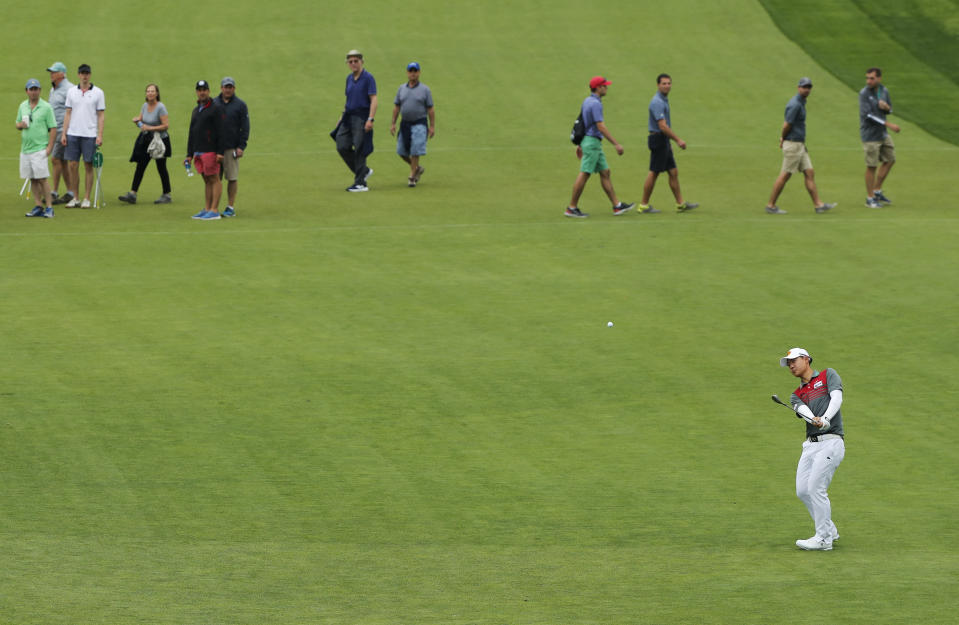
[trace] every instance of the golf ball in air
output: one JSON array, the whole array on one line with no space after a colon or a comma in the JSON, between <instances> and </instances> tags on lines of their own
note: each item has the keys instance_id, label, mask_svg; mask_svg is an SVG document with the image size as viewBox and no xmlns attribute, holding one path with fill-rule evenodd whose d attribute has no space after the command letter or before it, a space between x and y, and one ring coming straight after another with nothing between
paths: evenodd
<instances>
[{"instance_id":1,"label":"golf ball in air","mask_svg":"<svg viewBox=\"0 0 959 625\"><path fill-rule=\"evenodd\" d=\"M612 321L610 321L607 323L607 327L613 327L614 325Z\"/></svg>"}]
</instances>

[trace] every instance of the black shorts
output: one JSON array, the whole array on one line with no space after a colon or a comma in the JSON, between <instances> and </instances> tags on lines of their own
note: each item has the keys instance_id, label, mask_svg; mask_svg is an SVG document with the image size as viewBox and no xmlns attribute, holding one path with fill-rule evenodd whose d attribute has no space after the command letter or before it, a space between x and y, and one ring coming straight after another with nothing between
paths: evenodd
<instances>
[{"instance_id":1,"label":"black shorts","mask_svg":"<svg viewBox=\"0 0 959 625\"><path fill-rule=\"evenodd\" d=\"M664 133L653 133L648 136L648 146L651 153L649 168L651 172L659 173L673 169L677 167L673 154L669 138Z\"/></svg>"}]
</instances>

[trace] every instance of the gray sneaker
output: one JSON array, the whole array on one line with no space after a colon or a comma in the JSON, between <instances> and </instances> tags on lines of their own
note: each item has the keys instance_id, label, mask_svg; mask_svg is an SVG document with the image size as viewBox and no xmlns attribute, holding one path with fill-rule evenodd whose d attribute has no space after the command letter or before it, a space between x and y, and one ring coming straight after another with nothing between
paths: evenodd
<instances>
[{"instance_id":1,"label":"gray sneaker","mask_svg":"<svg viewBox=\"0 0 959 625\"><path fill-rule=\"evenodd\" d=\"M787 211L781 209L777 206L766 206L765 211L769 214L775 214L780 215L787 214Z\"/></svg>"},{"instance_id":2,"label":"gray sneaker","mask_svg":"<svg viewBox=\"0 0 959 625\"><path fill-rule=\"evenodd\" d=\"M646 208L640 210L644 214L660 214L661 212L660 210L656 209L651 205L650 205Z\"/></svg>"},{"instance_id":3,"label":"gray sneaker","mask_svg":"<svg viewBox=\"0 0 959 625\"><path fill-rule=\"evenodd\" d=\"M883 206L877 200L872 197L868 197L865 202L865 206L869 208L880 208Z\"/></svg>"},{"instance_id":4,"label":"gray sneaker","mask_svg":"<svg viewBox=\"0 0 959 625\"><path fill-rule=\"evenodd\" d=\"M155 200L153 204L168 204L172 202L172 199L169 194L164 193Z\"/></svg>"},{"instance_id":5,"label":"gray sneaker","mask_svg":"<svg viewBox=\"0 0 959 625\"><path fill-rule=\"evenodd\" d=\"M885 196L881 190L874 191L874 199L878 202L882 204L887 204L885 205L893 204L891 200Z\"/></svg>"},{"instance_id":6,"label":"gray sneaker","mask_svg":"<svg viewBox=\"0 0 959 625\"><path fill-rule=\"evenodd\" d=\"M698 203L688 202L684 202L682 206L677 206L677 211L681 213L690 211L698 207L699 205Z\"/></svg>"},{"instance_id":7,"label":"gray sneaker","mask_svg":"<svg viewBox=\"0 0 959 625\"><path fill-rule=\"evenodd\" d=\"M131 192L127 192L127 193L118 197L119 201L131 204L136 204L137 199L137 195Z\"/></svg>"},{"instance_id":8,"label":"gray sneaker","mask_svg":"<svg viewBox=\"0 0 959 625\"><path fill-rule=\"evenodd\" d=\"M824 213L829 210L835 207L838 203L825 203L820 206L815 207L815 213Z\"/></svg>"}]
</instances>

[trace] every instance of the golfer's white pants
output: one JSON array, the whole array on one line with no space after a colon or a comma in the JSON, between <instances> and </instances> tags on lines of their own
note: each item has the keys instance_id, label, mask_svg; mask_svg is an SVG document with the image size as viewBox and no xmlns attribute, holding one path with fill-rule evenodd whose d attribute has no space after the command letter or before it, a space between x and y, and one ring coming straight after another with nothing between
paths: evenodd
<instances>
[{"instance_id":1,"label":"golfer's white pants","mask_svg":"<svg viewBox=\"0 0 959 625\"><path fill-rule=\"evenodd\" d=\"M838 533L831 517L831 506L827 491L836 470L843 459L845 451L843 438L836 438L818 442L805 441L797 469L796 480L796 493L806 506L814 522L817 536L830 539Z\"/></svg>"}]
</instances>

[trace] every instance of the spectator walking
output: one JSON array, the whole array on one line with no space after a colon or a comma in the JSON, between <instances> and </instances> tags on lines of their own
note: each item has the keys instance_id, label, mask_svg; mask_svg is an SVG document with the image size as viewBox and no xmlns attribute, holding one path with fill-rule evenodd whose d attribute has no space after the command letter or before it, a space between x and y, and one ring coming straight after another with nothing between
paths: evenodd
<instances>
[{"instance_id":1,"label":"spectator walking","mask_svg":"<svg viewBox=\"0 0 959 625\"><path fill-rule=\"evenodd\" d=\"M645 181L643 194L639 209L642 213L661 213L649 204L656 181L659 175L664 172L668 173L669 185L675 199L677 212L686 212L696 208L699 204L684 201L678 176L678 169L673 154L670 140L674 141L684 151L688 145L672 130L668 96L671 90L671 76L662 72L657 78L657 91L650 102L648 120L648 147L650 151L650 159L649 172Z\"/></svg>"},{"instance_id":2,"label":"spectator walking","mask_svg":"<svg viewBox=\"0 0 959 625\"><path fill-rule=\"evenodd\" d=\"M365 70L362 52L355 49L348 52L346 59L351 73L347 76L345 89L346 101L344 110L334 132L337 150L343 160L354 176L353 184L345 190L352 192L368 192L367 181L374 171L367 166L367 157L373 152L373 130L375 114L378 106L376 82L372 74Z\"/></svg>"},{"instance_id":3,"label":"spectator walking","mask_svg":"<svg viewBox=\"0 0 959 625\"><path fill-rule=\"evenodd\" d=\"M397 142L397 152L401 159L410 165L410 174L408 178L408 187L415 187L426 170L419 164L422 156L426 154L427 141L435 136L435 117L434 106L430 88L419 81L421 68L418 62L412 62L407 65L407 82L399 87L395 100L390 129L391 135L396 135L396 120L401 114L400 132Z\"/></svg>"},{"instance_id":4,"label":"spectator walking","mask_svg":"<svg viewBox=\"0 0 959 625\"><path fill-rule=\"evenodd\" d=\"M137 202L137 194L145 172L151 160L155 161L162 187L162 193L153 203L158 204L166 204L171 202L171 190L170 179L167 167L167 158L173 155L168 132L169 126L168 111L162 102L158 85L150 83L145 90L145 101L141 108L140 114L132 119L140 131L136 139L130 161L136 164L131 190L117 199L133 205ZM164 153L159 156L153 156L147 151L154 137L157 132L164 145Z\"/></svg>"},{"instance_id":5,"label":"spectator walking","mask_svg":"<svg viewBox=\"0 0 959 625\"><path fill-rule=\"evenodd\" d=\"M896 160L894 144L887 130L899 133L901 129L897 124L887 121L886 116L893 111L889 91L882 83L882 73L880 68L874 67L867 70L866 77L866 85L859 94L860 132L866 161L865 181L867 190L866 207L877 208L893 203L882 193L882 186Z\"/></svg>"},{"instance_id":6,"label":"spectator walking","mask_svg":"<svg viewBox=\"0 0 959 625\"><path fill-rule=\"evenodd\" d=\"M591 93L584 101L581 108L582 121L586 129L581 145L577 146L577 155L581 162L580 171L574 183L571 200L565 212L565 217L586 218L590 215L581 211L578 207L578 202L589 178L594 173L599 173L602 188L612 203L613 215L620 215L633 208L636 204L620 202L615 193L611 179L610 170L604 155L601 143L603 136L612 144L618 155L624 154L624 147L614 139L605 125L601 98L605 97L611 82L600 76L595 76L588 82Z\"/></svg>"},{"instance_id":7,"label":"spectator walking","mask_svg":"<svg viewBox=\"0 0 959 625\"><path fill-rule=\"evenodd\" d=\"M836 203L823 203L820 199L814 177L814 170L805 144L806 130L805 122L806 116L806 101L813 86L809 77L802 77L798 83L797 94L790 99L786 106L779 144L783 154L782 170L776 180L768 203L765 209L768 214L784 214L788 213L775 205L786 183L794 172L803 172L806 188L813 202L816 213L823 213L835 207Z\"/></svg>"}]
</instances>

